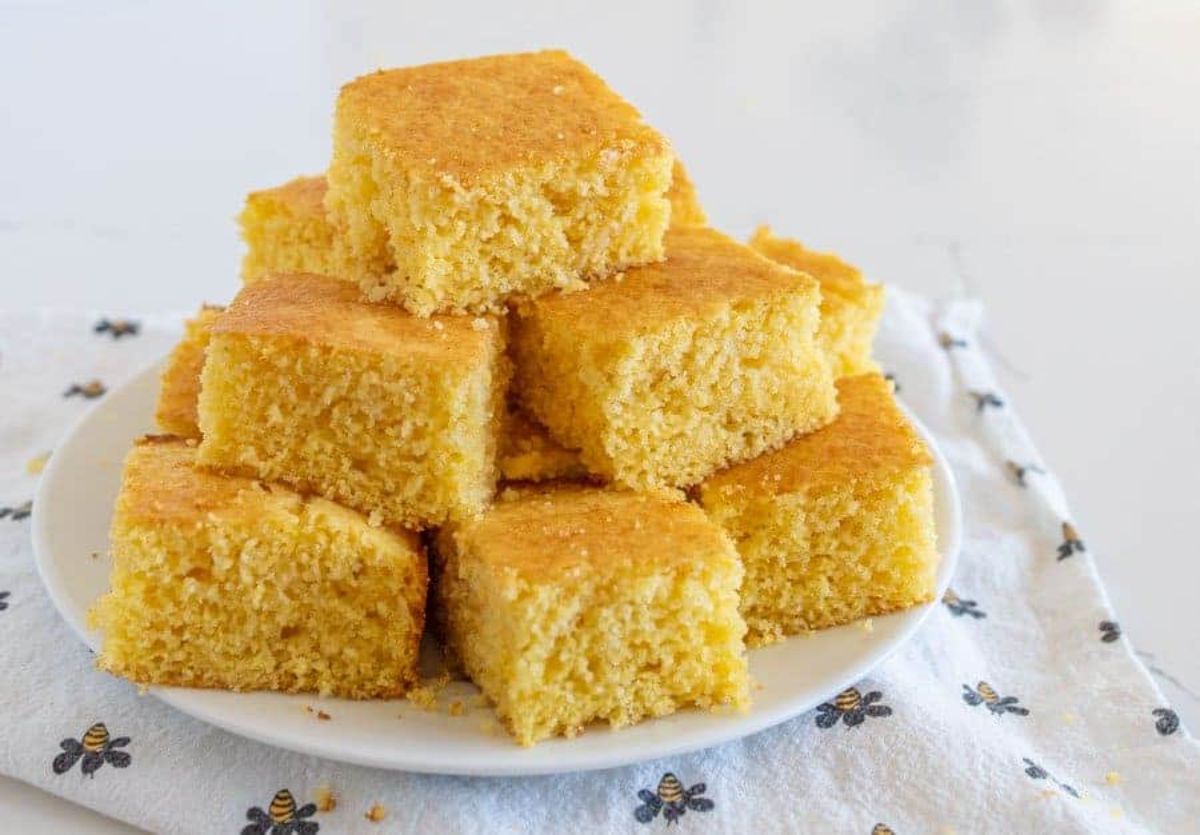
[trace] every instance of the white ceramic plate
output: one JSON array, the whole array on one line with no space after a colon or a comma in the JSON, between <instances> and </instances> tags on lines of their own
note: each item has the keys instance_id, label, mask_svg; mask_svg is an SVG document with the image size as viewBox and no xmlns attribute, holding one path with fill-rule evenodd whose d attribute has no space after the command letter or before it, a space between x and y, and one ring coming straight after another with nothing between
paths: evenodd
<instances>
[{"instance_id":1,"label":"white ceramic plate","mask_svg":"<svg viewBox=\"0 0 1200 835\"><path fill-rule=\"evenodd\" d=\"M293 695L153 687L150 692L172 706L233 733L300 752L363 765L401 770L468 775L526 775L599 769L701 749L758 732L811 709L857 682L912 636L937 602L873 620L871 631L855 624L789 640L750 653L750 672L760 684L748 713L687 711L614 732L598 726L573 739L548 740L528 749L517 746L492 718L490 710L474 706L475 687L463 682L452 683L439 697L441 709L427 712L404 700L361 702ZM107 534L124 456L136 436L152 431L158 368L151 368L123 387L109 392L56 449L43 475L34 504L33 538L38 568L49 594L70 626L95 650L100 636L85 627L85 611L108 587ZM949 582L959 550L961 521L958 495L951 472L929 433L921 429L934 452L936 519L942 559L938 574L938 597ZM445 707L453 700L462 700L468 709L463 716L451 716ZM328 722L316 718L318 708L332 717Z\"/></svg>"}]
</instances>

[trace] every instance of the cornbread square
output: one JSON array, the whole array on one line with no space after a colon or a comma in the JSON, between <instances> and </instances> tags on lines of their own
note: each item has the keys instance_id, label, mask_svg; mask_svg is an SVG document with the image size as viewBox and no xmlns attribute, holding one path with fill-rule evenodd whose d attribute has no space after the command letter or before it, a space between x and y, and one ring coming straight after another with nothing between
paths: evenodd
<instances>
[{"instance_id":1,"label":"cornbread square","mask_svg":"<svg viewBox=\"0 0 1200 835\"><path fill-rule=\"evenodd\" d=\"M817 346L819 287L813 278L772 262L710 228L676 228L667 233L667 261L628 270L621 279L598 283L585 293L551 294L517 304L511 330L519 402L563 445L579 449L587 470L631 488L693 485L719 467L753 457L832 420L837 411L836 395L827 362Z\"/></svg>"},{"instance_id":2,"label":"cornbread square","mask_svg":"<svg viewBox=\"0 0 1200 835\"><path fill-rule=\"evenodd\" d=\"M811 275L820 282L822 296L819 341L828 354L835 377L839 378L878 370L877 364L871 359L873 341L884 306L884 288L880 285L865 281L860 271L831 254L806 249L800 242L773 235L769 227L764 226L757 229L750 241L750 246L768 258Z\"/></svg>"},{"instance_id":3,"label":"cornbread square","mask_svg":"<svg viewBox=\"0 0 1200 835\"><path fill-rule=\"evenodd\" d=\"M359 263L352 255L343 235L328 218L324 205L327 186L324 176L296 177L280 186L249 193L238 219L242 236L248 247L242 262L242 280L249 282L272 273L313 273L355 281L370 265Z\"/></svg>"},{"instance_id":4,"label":"cornbread square","mask_svg":"<svg viewBox=\"0 0 1200 835\"><path fill-rule=\"evenodd\" d=\"M681 161L676 159L673 167L671 184L667 194L671 207L670 225L674 227L681 226L707 226L707 216L699 201L696 188Z\"/></svg>"},{"instance_id":5,"label":"cornbread square","mask_svg":"<svg viewBox=\"0 0 1200 835\"><path fill-rule=\"evenodd\" d=\"M695 507L677 498L582 487L509 491L482 517L443 528L436 539L437 615L451 656L492 701L502 722L523 746L554 735L573 735L590 722L604 719L617 728L688 706L747 705L748 677L737 595L743 568L730 540Z\"/></svg>"},{"instance_id":6,"label":"cornbread square","mask_svg":"<svg viewBox=\"0 0 1200 835\"><path fill-rule=\"evenodd\" d=\"M128 453L110 535L112 556L111 589L89 612L90 625L104 633L97 666L138 683L245 690L309 691L354 698L397 697L417 681L418 648L424 624L427 575L425 558L416 534L370 525L364 516L320 498L302 497L281 487L196 469L192 443L164 436L144 438Z\"/></svg>"},{"instance_id":7,"label":"cornbread square","mask_svg":"<svg viewBox=\"0 0 1200 835\"><path fill-rule=\"evenodd\" d=\"M500 478L505 481L521 481L538 482L554 480L581 480L589 478L589 474L580 459L578 451L565 448L552 438L546 430L516 408L510 408L500 437L498 457Z\"/></svg>"},{"instance_id":8,"label":"cornbread square","mask_svg":"<svg viewBox=\"0 0 1200 835\"><path fill-rule=\"evenodd\" d=\"M156 422L163 431L182 437L198 438L200 434L197 412L197 402L200 386L200 376L205 360L205 354L209 339L207 330L225 308L204 304L195 316L186 321L184 337L173 349L160 375L160 389L156 407Z\"/></svg>"},{"instance_id":9,"label":"cornbread square","mask_svg":"<svg viewBox=\"0 0 1200 835\"><path fill-rule=\"evenodd\" d=\"M671 182L672 153L669 144L595 74L562 50L495 56L377 72L344 85L337 101L326 204L335 223L345 228L352 251L361 259L396 266L362 282L371 300L392 300L417 313L497 310L506 296L572 286L630 265L660 260L670 209L665 194Z\"/></svg>"},{"instance_id":10,"label":"cornbread square","mask_svg":"<svg viewBox=\"0 0 1200 835\"><path fill-rule=\"evenodd\" d=\"M415 527L440 524L451 517L479 512L490 501L496 475L496 440L508 374L500 322L488 317L437 317L422 320L396 307L362 302L355 286L329 277L296 274L271 276L244 286L226 312L212 325L199 402L201 464L234 473L251 475L319 494L372 515L375 520Z\"/></svg>"},{"instance_id":11,"label":"cornbread square","mask_svg":"<svg viewBox=\"0 0 1200 835\"><path fill-rule=\"evenodd\" d=\"M741 589L742 611L749 628L749 645L772 643L785 635L845 623L863 617L891 612L933 599L937 561L930 452L896 403L888 380L875 373L839 380L840 416L832 423L777 450L714 475L699 487L698 496L707 513L735 540L747 572Z\"/></svg>"}]
</instances>

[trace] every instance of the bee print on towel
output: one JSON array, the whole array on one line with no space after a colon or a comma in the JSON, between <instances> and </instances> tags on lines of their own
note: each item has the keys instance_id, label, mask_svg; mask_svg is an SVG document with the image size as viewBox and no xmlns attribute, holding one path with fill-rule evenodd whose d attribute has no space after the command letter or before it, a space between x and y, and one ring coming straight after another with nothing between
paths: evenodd
<instances>
[{"instance_id":1,"label":"bee print on towel","mask_svg":"<svg viewBox=\"0 0 1200 835\"><path fill-rule=\"evenodd\" d=\"M104 317L94 326L93 331L98 334L109 334L114 341L126 336L136 336L140 328L139 323L133 320L119 319L111 320Z\"/></svg>"},{"instance_id":2,"label":"bee print on towel","mask_svg":"<svg viewBox=\"0 0 1200 835\"><path fill-rule=\"evenodd\" d=\"M674 773L666 772L662 777L655 791L640 789L636 797L643 802L634 811L635 819L642 823L649 823L661 813L667 826L676 822L689 810L699 812L709 812L716 806L712 800L702 796L706 791L706 783L698 783L686 789Z\"/></svg>"},{"instance_id":3,"label":"bee print on towel","mask_svg":"<svg viewBox=\"0 0 1200 835\"><path fill-rule=\"evenodd\" d=\"M895 835L894 830L886 824L879 822L874 825L871 830L871 835Z\"/></svg>"},{"instance_id":4,"label":"bee print on towel","mask_svg":"<svg viewBox=\"0 0 1200 835\"><path fill-rule=\"evenodd\" d=\"M1107 643L1111 643L1119 640L1122 634L1120 626L1116 621L1104 620L1099 623L1098 627L1101 634L1100 641Z\"/></svg>"},{"instance_id":5,"label":"bee print on towel","mask_svg":"<svg viewBox=\"0 0 1200 835\"><path fill-rule=\"evenodd\" d=\"M0 611L3 611L7 609L9 605L8 599L10 595L10 591L0 591Z\"/></svg>"},{"instance_id":6,"label":"bee print on towel","mask_svg":"<svg viewBox=\"0 0 1200 835\"><path fill-rule=\"evenodd\" d=\"M13 521L21 521L29 517L32 512L32 499L14 507L0 507L0 519L10 519Z\"/></svg>"},{"instance_id":7,"label":"bee print on towel","mask_svg":"<svg viewBox=\"0 0 1200 835\"><path fill-rule=\"evenodd\" d=\"M1063 540L1057 550L1059 562L1078 553L1086 552L1086 547L1080 536L1071 523L1064 521L1061 525L1061 529Z\"/></svg>"},{"instance_id":8,"label":"bee print on towel","mask_svg":"<svg viewBox=\"0 0 1200 835\"><path fill-rule=\"evenodd\" d=\"M893 393L899 394L901 390L901 386L894 373L890 372L884 374L885 379L891 383L892 387Z\"/></svg>"},{"instance_id":9,"label":"bee print on towel","mask_svg":"<svg viewBox=\"0 0 1200 835\"><path fill-rule=\"evenodd\" d=\"M246 818L252 822L242 829L242 835L315 835L319 830L319 823L309 820L317 811L317 804L311 803L298 807L290 789L284 788L276 792L267 810L257 807L247 809Z\"/></svg>"},{"instance_id":10,"label":"bee print on towel","mask_svg":"<svg viewBox=\"0 0 1200 835\"><path fill-rule=\"evenodd\" d=\"M1180 721L1177 714L1173 709L1167 708L1157 708L1152 711L1152 715L1156 716L1155 728L1160 735L1166 736L1174 734L1178 729L1180 725Z\"/></svg>"},{"instance_id":11,"label":"bee print on towel","mask_svg":"<svg viewBox=\"0 0 1200 835\"><path fill-rule=\"evenodd\" d=\"M821 728L832 728L841 720L847 728L853 728L863 723L867 717L884 717L892 715L892 708L878 703L882 698L881 691L870 691L864 695L856 688L851 687L841 692L833 701L822 704L817 707L816 725Z\"/></svg>"},{"instance_id":12,"label":"bee print on towel","mask_svg":"<svg viewBox=\"0 0 1200 835\"><path fill-rule=\"evenodd\" d=\"M1079 798L1080 796L1077 790L1071 786L1060 781L1056 778L1043 767L1028 758L1023 758L1023 761L1026 765L1025 772L1031 779L1038 780L1048 780L1073 797Z\"/></svg>"},{"instance_id":13,"label":"bee print on towel","mask_svg":"<svg viewBox=\"0 0 1200 835\"><path fill-rule=\"evenodd\" d=\"M939 344L943 349L948 350L955 348L965 348L969 345L965 340L955 336L945 331L938 333L938 340Z\"/></svg>"},{"instance_id":14,"label":"bee print on towel","mask_svg":"<svg viewBox=\"0 0 1200 835\"><path fill-rule=\"evenodd\" d=\"M974 688L964 683L962 698L966 704L972 706L985 705L989 711L998 716L1010 713L1021 716L1029 715L1029 710L1017 704L1019 700L1015 697L1009 696L1001 698L991 686L985 681L979 681Z\"/></svg>"},{"instance_id":15,"label":"bee print on towel","mask_svg":"<svg viewBox=\"0 0 1200 835\"><path fill-rule=\"evenodd\" d=\"M990 391L984 392L972 390L968 392L975 403L977 413L982 413L985 409L990 408L998 409L1003 407L1004 402L998 395Z\"/></svg>"},{"instance_id":16,"label":"bee print on towel","mask_svg":"<svg viewBox=\"0 0 1200 835\"><path fill-rule=\"evenodd\" d=\"M131 756L128 752L117 750L130 744L130 737L111 737L105 723L97 722L87 729L80 740L69 738L61 740L60 747L64 750L54 760L52 764L53 773L61 775L69 771L77 761L81 761L81 775L94 778L94 773L107 763L115 768L123 769L131 764Z\"/></svg>"},{"instance_id":17,"label":"bee print on towel","mask_svg":"<svg viewBox=\"0 0 1200 835\"><path fill-rule=\"evenodd\" d=\"M1036 465L1032 464L1021 465L1012 460L1006 461L1006 468L1014 480L1020 487L1028 487L1027 478L1030 474L1044 474L1045 470Z\"/></svg>"},{"instance_id":18,"label":"bee print on towel","mask_svg":"<svg viewBox=\"0 0 1200 835\"><path fill-rule=\"evenodd\" d=\"M105 394L107 390L103 383L97 378L82 384L74 383L64 392L63 397L68 398L76 396L80 396L86 399L95 399Z\"/></svg>"},{"instance_id":19,"label":"bee print on towel","mask_svg":"<svg viewBox=\"0 0 1200 835\"><path fill-rule=\"evenodd\" d=\"M986 618L988 614L978 608L976 600L961 599L953 590L948 588L941 599L953 616L958 617L966 616L976 619Z\"/></svg>"}]
</instances>

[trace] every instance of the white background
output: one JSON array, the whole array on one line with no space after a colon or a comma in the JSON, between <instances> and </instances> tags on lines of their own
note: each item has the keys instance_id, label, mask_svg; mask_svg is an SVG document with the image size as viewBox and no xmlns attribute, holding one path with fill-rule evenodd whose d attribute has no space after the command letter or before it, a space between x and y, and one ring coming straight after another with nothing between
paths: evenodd
<instances>
[{"instance_id":1,"label":"white background","mask_svg":"<svg viewBox=\"0 0 1200 835\"><path fill-rule=\"evenodd\" d=\"M930 0L879 0L851 3L634 2L578 3L150 3L65 1L0 4L0 306L77 308L126 315L228 300L236 290L240 248L233 219L246 191L324 169L329 151L330 113L338 84L372 68L557 45L587 60L671 139L691 171L714 224L741 237L761 222L855 261L873 278L936 296L975 295L987 304L986 343L1008 392L1072 500L1079 529L1098 560L1125 632L1153 666L1162 688L1192 728L1200 727L1200 653L1193 607L1200 581L1200 326L1200 6L1189 0ZM0 780L6 827L127 832L12 781Z\"/></svg>"}]
</instances>

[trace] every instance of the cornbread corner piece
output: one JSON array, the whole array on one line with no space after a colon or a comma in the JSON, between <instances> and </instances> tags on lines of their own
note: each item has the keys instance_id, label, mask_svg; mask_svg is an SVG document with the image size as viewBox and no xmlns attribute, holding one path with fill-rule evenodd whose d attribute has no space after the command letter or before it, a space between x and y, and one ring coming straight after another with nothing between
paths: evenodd
<instances>
[{"instance_id":1,"label":"cornbread corner piece","mask_svg":"<svg viewBox=\"0 0 1200 835\"><path fill-rule=\"evenodd\" d=\"M867 282L859 270L831 254L809 250L796 240L775 236L767 226L761 226L751 237L750 246L766 257L811 275L819 281L822 295L819 339L827 352L836 378L861 374L879 370L871 355L874 337L884 308L884 289L882 285Z\"/></svg>"},{"instance_id":2,"label":"cornbread corner piece","mask_svg":"<svg viewBox=\"0 0 1200 835\"><path fill-rule=\"evenodd\" d=\"M333 224L327 219L324 201L327 188L324 176L306 176L296 178L280 186L251 192L238 219L242 237L247 245L241 271L243 280L248 283L271 273L312 273L347 279L354 278L347 247Z\"/></svg>"},{"instance_id":3,"label":"cornbread corner piece","mask_svg":"<svg viewBox=\"0 0 1200 835\"><path fill-rule=\"evenodd\" d=\"M155 416L157 425L165 432L187 438L200 438L197 411L197 400L200 388L200 379L209 338L209 329L223 311L221 306L203 305L194 317L186 321L184 337L173 349L160 375L160 387Z\"/></svg>"},{"instance_id":4,"label":"cornbread corner piece","mask_svg":"<svg viewBox=\"0 0 1200 835\"><path fill-rule=\"evenodd\" d=\"M436 539L436 615L451 655L495 706L498 716L518 742L526 746L553 735L574 735L590 722L604 720L616 728L688 707L745 706L750 698L743 640L745 625L738 611L738 590L743 571L733 544L698 508L677 498L583 487L510 490L482 517L443 528Z\"/></svg>"},{"instance_id":5,"label":"cornbread corner piece","mask_svg":"<svg viewBox=\"0 0 1200 835\"><path fill-rule=\"evenodd\" d=\"M311 692L355 698L396 697L418 681L418 651L424 623L428 568L417 534L368 524L366 517L324 499L303 497L283 488L197 469L193 444L163 435L140 440L127 456L110 535L112 558L111 589L89 612L90 625L104 633L97 666L138 683L243 690Z\"/></svg>"},{"instance_id":6,"label":"cornbread corner piece","mask_svg":"<svg viewBox=\"0 0 1200 835\"><path fill-rule=\"evenodd\" d=\"M516 368L515 388L521 403L561 444L579 449L586 469L609 481L636 488L692 485L718 468L753 457L832 420L837 410L835 390L826 360L816 344L819 292L815 279L778 265L710 228L676 228L667 233L667 261L628 270L622 278L596 284L586 293L551 294L517 304L512 324L512 352Z\"/></svg>"},{"instance_id":7,"label":"cornbread corner piece","mask_svg":"<svg viewBox=\"0 0 1200 835\"><path fill-rule=\"evenodd\" d=\"M334 222L345 227L351 248L359 258L393 262L396 270L362 281L370 299L396 301L413 312L498 310L506 296L574 286L630 265L660 260L671 208L665 194L670 184L673 154L666 140L643 122L638 112L584 65L561 50L495 56L377 72L343 86L337 102L327 204Z\"/></svg>"},{"instance_id":8,"label":"cornbread corner piece","mask_svg":"<svg viewBox=\"0 0 1200 835\"><path fill-rule=\"evenodd\" d=\"M673 168L671 185L666 195L671 205L671 216L670 223L671 227L702 226L707 225L707 216L699 201L695 185L680 160L676 159Z\"/></svg>"},{"instance_id":9,"label":"cornbread corner piece","mask_svg":"<svg viewBox=\"0 0 1200 835\"><path fill-rule=\"evenodd\" d=\"M930 451L896 404L889 381L875 373L839 380L840 415L832 424L772 452L714 475L697 489L702 506L736 543L747 572L741 589L742 612L749 626L749 645L772 643L785 635L842 624L863 617L891 612L933 599L937 562Z\"/></svg>"},{"instance_id":10,"label":"cornbread corner piece","mask_svg":"<svg viewBox=\"0 0 1200 835\"><path fill-rule=\"evenodd\" d=\"M583 480L590 477L580 458L578 451L565 448L552 438L547 431L516 408L510 408L501 432L498 454L499 477L506 482L520 481L537 482L556 480Z\"/></svg>"},{"instance_id":11,"label":"cornbread corner piece","mask_svg":"<svg viewBox=\"0 0 1200 835\"><path fill-rule=\"evenodd\" d=\"M376 520L412 527L437 525L452 517L480 512L492 496L496 474L496 444L508 375L501 323L490 317L415 317L397 307L362 302L355 286L333 278L298 274L271 276L245 286L212 328L199 401L201 465L284 483L304 492L313 492L372 515Z\"/></svg>"}]
</instances>

